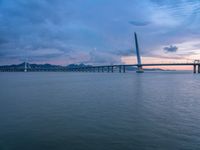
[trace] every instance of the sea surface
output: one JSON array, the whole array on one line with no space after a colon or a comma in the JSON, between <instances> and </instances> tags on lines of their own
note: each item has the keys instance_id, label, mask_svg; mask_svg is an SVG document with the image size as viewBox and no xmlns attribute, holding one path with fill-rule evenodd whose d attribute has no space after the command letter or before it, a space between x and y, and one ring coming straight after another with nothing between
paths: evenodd
<instances>
[{"instance_id":1,"label":"sea surface","mask_svg":"<svg viewBox=\"0 0 200 150\"><path fill-rule=\"evenodd\" d=\"M132 72L126 73L84 73L46 72L24 73L0 73L0 150L200 150L200 75L189 72L146 72L143 74L137 74Z\"/></svg>"}]
</instances>

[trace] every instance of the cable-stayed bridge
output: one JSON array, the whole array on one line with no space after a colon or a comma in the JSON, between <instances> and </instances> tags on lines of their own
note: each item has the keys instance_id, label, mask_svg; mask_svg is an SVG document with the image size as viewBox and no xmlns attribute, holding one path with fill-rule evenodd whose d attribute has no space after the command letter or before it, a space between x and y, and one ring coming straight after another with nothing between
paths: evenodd
<instances>
[{"instance_id":1,"label":"cable-stayed bridge","mask_svg":"<svg viewBox=\"0 0 200 150\"><path fill-rule=\"evenodd\" d=\"M26 61L24 64L21 68L8 68L0 67L0 71L3 72L13 72L18 71L31 72L48 71L52 71L57 72L55 71L72 72L111 72L116 72L116 70L121 73L125 73L127 69L127 68L132 67L138 68L136 70L137 73L143 73L144 71L143 67L151 67L158 66L156 67L163 66L192 66L193 68L193 73L200 73L200 60L194 60L194 62L186 63L185 62L181 63L142 63L137 36L137 35L138 34L134 33L135 44L137 63L135 64L125 64L107 65L93 66L89 65L85 66L86 65L81 66L69 67L65 67L59 66L47 68L38 68L30 67L30 66Z\"/></svg>"},{"instance_id":2,"label":"cable-stayed bridge","mask_svg":"<svg viewBox=\"0 0 200 150\"><path fill-rule=\"evenodd\" d=\"M137 64L132 64L114 65L107 65L99 66L83 67L73 68L70 70L75 71L87 71L100 72L104 72L106 70L108 72L114 72L114 68L118 68L119 70L119 72L126 72L126 68L129 67L137 67L137 73L142 73L144 72L143 67L164 66L193 66L193 73L200 73L200 60L196 60L192 63L153 63L143 64L141 60L140 54L138 41L136 32L135 34L134 32L135 44L135 45L137 60Z\"/></svg>"}]
</instances>

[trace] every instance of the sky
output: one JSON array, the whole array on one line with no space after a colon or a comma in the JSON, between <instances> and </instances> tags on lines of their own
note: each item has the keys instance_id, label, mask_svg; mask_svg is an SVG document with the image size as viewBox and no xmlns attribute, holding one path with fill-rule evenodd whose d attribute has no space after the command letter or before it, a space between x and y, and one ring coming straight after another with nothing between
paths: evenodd
<instances>
[{"instance_id":1,"label":"sky","mask_svg":"<svg viewBox=\"0 0 200 150\"><path fill-rule=\"evenodd\" d=\"M0 0L0 65L20 63L26 61L33 63L47 63L63 65L67 65L73 63L81 63L98 65L109 64L136 64L134 36L135 31L138 36L139 45L143 63L182 62L190 62L196 59L200 59L200 0Z\"/></svg>"}]
</instances>

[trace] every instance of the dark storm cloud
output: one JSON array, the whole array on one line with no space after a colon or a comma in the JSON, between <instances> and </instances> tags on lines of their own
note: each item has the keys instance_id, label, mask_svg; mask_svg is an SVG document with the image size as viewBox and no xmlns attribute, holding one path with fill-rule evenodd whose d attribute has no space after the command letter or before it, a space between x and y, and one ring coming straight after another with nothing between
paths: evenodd
<instances>
[{"instance_id":1,"label":"dark storm cloud","mask_svg":"<svg viewBox=\"0 0 200 150\"><path fill-rule=\"evenodd\" d=\"M144 22L140 21L129 21L130 24L136 26L145 26L151 24L149 22L145 22L144 20Z\"/></svg>"},{"instance_id":2,"label":"dark storm cloud","mask_svg":"<svg viewBox=\"0 0 200 150\"><path fill-rule=\"evenodd\" d=\"M179 47L171 45L167 47L165 47L162 49L166 52L177 52L178 48Z\"/></svg>"}]
</instances>

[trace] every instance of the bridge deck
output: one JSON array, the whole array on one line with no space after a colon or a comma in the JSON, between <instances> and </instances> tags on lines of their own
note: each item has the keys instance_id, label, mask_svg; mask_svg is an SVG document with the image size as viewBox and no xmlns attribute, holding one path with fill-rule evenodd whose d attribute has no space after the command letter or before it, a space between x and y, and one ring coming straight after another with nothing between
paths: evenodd
<instances>
[{"instance_id":1,"label":"bridge deck","mask_svg":"<svg viewBox=\"0 0 200 150\"><path fill-rule=\"evenodd\" d=\"M125 72L127 66L128 67L137 67L154 66L193 66L193 72L195 73L197 72L200 73L200 63L156 63L158 64L154 63L155 64L151 63L153 64L140 64L142 65L134 64L124 64L110 65L92 66L74 67L70 68L66 67L52 68L45 69L47 68L27 68L27 71L33 72L44 71L65 71L63 72L70 71L76 71L80 72L85 71L83 72L92 71L103 72L105 71L110 72L114 72L114 68L118 68L119 70L119 72ZM0 68L0 72L13 72L24 71L24 69L22 68ZM197 71L196 72L196 67L197 67Z\"/></svg>"},{"instance_id":2,"label":"bridge deck","mask_svg":"<svg viewBox=\"0 0 200 150\"><path fill-rule=\"evenodd\" d=\"M94 66L87 67L87 68L94 67L111 67L114 66L112 67L127 66L136 66L134 67L141 66L189 66L200 65L200 63L160 63L156 64L152 63L153 64L140 64L142 65L134 64L126 64L112 65L108 65Z\"/></svg>"}]
</instances>

